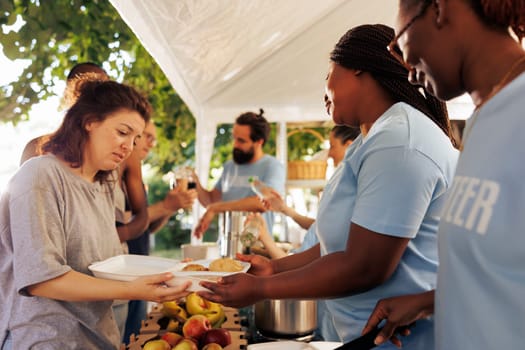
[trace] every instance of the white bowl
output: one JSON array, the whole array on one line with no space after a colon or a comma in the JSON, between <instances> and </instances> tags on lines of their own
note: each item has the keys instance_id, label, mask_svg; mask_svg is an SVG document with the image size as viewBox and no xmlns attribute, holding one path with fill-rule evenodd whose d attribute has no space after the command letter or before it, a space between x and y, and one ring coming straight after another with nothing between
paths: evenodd
<instances>
[{"instance_id":1,"label":"white bowl","mask_svg":"<svg viewBox=\"0 0 525 350\"><path fill-rule=\"evenodd\" d=\"M201 244L185 244L181 245L183 259L191 259L195 260L208 259L215 259L220 257L219 248L218 243L205 242Z\"/></svg>"}]
</instances>

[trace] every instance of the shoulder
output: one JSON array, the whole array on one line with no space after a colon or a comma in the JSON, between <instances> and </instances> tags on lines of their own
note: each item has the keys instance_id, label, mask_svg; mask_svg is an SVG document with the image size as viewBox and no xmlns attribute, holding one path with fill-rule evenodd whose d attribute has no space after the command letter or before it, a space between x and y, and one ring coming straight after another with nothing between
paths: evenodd
<instances>
[{"instance_id":1,"label":"shoulder","mask_svg":"<svg viewBox=\"0 0 525 350\"><path fill-rule=\"evenodd\" d=\"M281 162L276 158L273 156L265 154L260 160L259 162L262 164L280 167L278 166L283 166Z\"/></svg>"},{"instance_id":2,"label":"shoulder","mask_svg":"<svg viewBox=\"0 0 525 350\"><path fill-rule=\"evenodd\" d=\"M23 150L20 162L20 164L22 164L29 159L38 156L42 154L41 148L44 143L49 139L50 135L42 135L31 140L27 143Z\"/></svg>"},{"instance_id":3,"label":"shoulder","mask_svg":"<svg viewBox=\"0 0 525 350\"><path fill-rule=\"evenodd\" d=\"M59 174L63 173L63 169L56 158L51 155L44 155L42 156L34 157L26 161L19 169L13 177L10 184L10 188L14 193L23 192L31 188L40 187L44 188L53 183L57 182L57 180L63 176Z\"/></svg>"}]
</instances>

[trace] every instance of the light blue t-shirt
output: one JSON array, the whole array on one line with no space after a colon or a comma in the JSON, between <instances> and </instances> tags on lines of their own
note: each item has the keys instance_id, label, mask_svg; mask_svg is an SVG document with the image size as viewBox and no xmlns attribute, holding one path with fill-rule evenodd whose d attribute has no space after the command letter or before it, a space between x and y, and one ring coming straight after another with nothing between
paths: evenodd
<instances>
[{"instance_id":1,"label":"light blue t-shirt","mask_svg":"<svg viewBox=\"0 0 525 350\"><path fill-rule=\"evenodd\" d=\"M330 341L339 342L340 340L339 336L336 331L335 328L332 315L328 310L326 304L326 300L322 299L317 299L317 319L318 329L322 338L326 341ZM301 246L293 250L293 253L299 253L307 250L311 248L319 243L316 233L315 222L309 227L303 239Z\"/></svg>"},{"instance_id":2,"label":"light blue t-shirt","mask_svg":"<svg viewBox=\"0 0 525 350\"><path fill-rule=\"evenodd\" d=\"M377 120L364 139L361 134L347 149L343 162L336 170L325 188L320 203L316 223L316 232L320 242L322 255L345 250L351 222L355 223L377 233L411 239L393 275L382 285L363 293L343 298L326 300L327 306L332 314L337 331L342 341L347 342L359 336L377 301L382 298L431 290L436 286L436 272L438 263L436 233L446 194L452 179L458 155L447 136L429 118L405 103L396 103ZM419 321L409 337L403 339L403 349L433 349L433 319ZM390 343L380 348L397 349Z\"/></svg>"},{"instance_id":3,"label":"light blue t-shirt","mask_svg":"<svg viewBox=\"0 0 525 350\"><path fill-rule=\"evenodd\" d=\"M256 176L268 186L274 189L284 195L285 183L285 170L283 164L273 157L268 155L265 155L254 163L246 164L237 164L231 160L225 163L223 173L214 187L221 192L221 201L227 201L236 200L257 195L251 189L248 179L252 176ZM273 212L266 211L263 215L268 226L269 232L272 232L274 217Z\"/></svg>"},{"instance_id":4,"label":"light blue t-shirt","mask_svg":"<svg viewBox=\"0 0 525 350\"><path fill-rule=\"evenodd\" d=\"M466 127L464 149L459 160L457 170L441 222L439 233L439 254L440 262L436 300L436 349L524 349L525 319L525 164L525 139L523 135L525 128L525 74L521 74L484 105L477 116L471 117Z\"/></svg>"}]
</instances>

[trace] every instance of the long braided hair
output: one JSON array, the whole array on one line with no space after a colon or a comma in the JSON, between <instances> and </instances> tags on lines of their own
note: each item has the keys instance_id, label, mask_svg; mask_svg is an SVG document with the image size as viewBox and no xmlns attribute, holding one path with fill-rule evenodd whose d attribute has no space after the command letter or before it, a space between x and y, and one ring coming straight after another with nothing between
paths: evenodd
<instances>
[{"instance_id":1,"label":"long braided hair","mask_svg":"<svg viewBox=\"0 0 525 350\"><path fill-rule=\"evenodd\" d=\"M387 46L394 37L394 30L386 25L376 24L374 25L362 25L349 30L338 42L330 55L330 59L335 63L348 69L362 70L370 73L373 77L390 95L395 101L408 103L426 115L450 138L453 145L457 146L451 128L445 103L439 100L427 92L423 88L412 85L408 80L408 72L387 50Z\"/></svg>"}]
</instances>

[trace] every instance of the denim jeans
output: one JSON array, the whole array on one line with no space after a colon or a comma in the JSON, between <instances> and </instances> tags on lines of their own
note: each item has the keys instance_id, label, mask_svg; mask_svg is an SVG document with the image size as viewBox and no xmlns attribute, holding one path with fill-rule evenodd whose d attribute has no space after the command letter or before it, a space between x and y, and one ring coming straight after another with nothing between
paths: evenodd
<instances>
[{"instance_id":1,"label":"denim jeans","mask_svg":"<svg viewBox=\"0 0 525 350\"><path fill-rule=\"evenodd\" d=\"M0 350L12 350L12 341L9 333L8 331L5 339L4 339L2 344L1 345Z\"/></svg>"}]
</instances>

